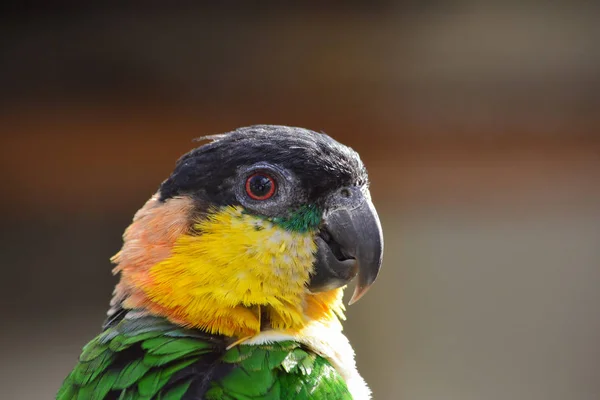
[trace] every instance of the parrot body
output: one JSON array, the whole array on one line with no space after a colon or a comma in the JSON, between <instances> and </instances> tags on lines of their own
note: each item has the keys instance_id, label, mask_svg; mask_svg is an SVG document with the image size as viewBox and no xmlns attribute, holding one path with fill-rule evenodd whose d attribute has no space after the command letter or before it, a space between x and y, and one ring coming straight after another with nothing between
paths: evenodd
<instances>
[{"instance_id":1,"label":"parrot body","mask_svg":"<svg viewBox=\"0 0 600 400\"><path fill-rule=\"evenodd\" d=\"M129 399L291 399L352 399L344 380L327 359L303 348L301 344L293 339L253 345L243 344L226 349L226 339L179 327L157 317L143 317L132 321L123 320L114 326L108 328L85 347L78 364L66 381L58 399L102 399L106 398Z\"/></svg>"},{"instance_id":2,"label":"parrot body","mask_svg":"<svg viewBox=\"0 0 600 400\"><path fill-rule=\"evenodd\" d=\"M344 319L343 287L358 274L358 281L353 300L358 300L374 280L380 267L383 245L380 225L368 192L366 171L356 153L325 135L299 128L276 126L255 126L208 138L213 141L180 158L174 172L136 215L124 235L123 249L112 259L121 278L115 289L104 331L85 346L73 371L68 375L58 393L58 400L85 399L187 399L191 400L368 399L371 393L356 369L353 350L343 333L340 319Z\"/></svg>"}]
</instances>

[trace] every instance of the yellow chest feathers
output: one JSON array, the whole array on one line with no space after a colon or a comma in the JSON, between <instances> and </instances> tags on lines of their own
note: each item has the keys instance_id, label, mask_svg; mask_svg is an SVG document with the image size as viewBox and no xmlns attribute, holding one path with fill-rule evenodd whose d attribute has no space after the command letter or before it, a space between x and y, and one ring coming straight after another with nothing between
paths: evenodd
<instances>
[{"instance_id":1,"label":"yellow chest feathers","mask_svg":"<svg viewBox=\"0 0 600 400\"><path fill-rule=\"evenodd\" d=\"M121 291L129 292L123 304L131 308L144 308L181 324L228 336L253 336L268 327L278 330L299 331L312 319L325 320L337 323L336 314L343 318L342 291L336 290L316 295L310 294L306 288L312 268L316 246L313 239L314 232L291 232L266 220L243 213L241 208L227 206L194 224L194 233L172 234L174 241L170 244L163 237L162 244L169 247L168 255L141 268L131 265L116 267L122 274ZM127 249L127 232L122 253ZM122 262L124 258L120 253L115 259ZM155 243L148 243L143 246L162 246Z\"/></svg>"}]
</instances>

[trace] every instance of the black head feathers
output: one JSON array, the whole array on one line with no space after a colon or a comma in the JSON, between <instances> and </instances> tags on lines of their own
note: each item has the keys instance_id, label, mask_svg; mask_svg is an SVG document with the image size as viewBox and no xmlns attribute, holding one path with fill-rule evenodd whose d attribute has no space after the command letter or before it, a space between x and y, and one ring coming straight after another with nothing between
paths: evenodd
<instances>
[{"instance_id":1,"label":"black head feathers","mask_svg":"<svg viewBox=\"0 0 600 400\"><path fill-rule=\"evenodd\" d=\"M305 198L309 201L315 201L327 192L345 186L367 184L367 175L366 170L357 153L350 148L339 143L327 135L302 128L271 125L257 125L238 129L228 133L204 137L212 141L191 151L180 158L171 176L161 184L160 193L162 201L178 195L188 195L197 196L213 204L222 205L235 204L235 195L232 189L233 179L241 168L262 162L278 165L292 173L297 179Z\"/></svg>"}]
</instances>

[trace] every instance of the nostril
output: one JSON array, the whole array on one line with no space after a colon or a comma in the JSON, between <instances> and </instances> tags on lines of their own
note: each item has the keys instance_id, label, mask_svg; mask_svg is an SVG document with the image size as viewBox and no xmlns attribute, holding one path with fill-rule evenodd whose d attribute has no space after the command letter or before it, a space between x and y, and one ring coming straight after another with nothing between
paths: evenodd
<instances>
[{"instance_id":1,"label":"nostril","mask_svg":"<svg viewBox=\"0 0 600 400\"><path fill-rule=\"evenodd\" d=\"M351 193L349 189L345 188L342 188L340 192L341 196L347 198L351 197Z\"/></svg>"}]
</instances>

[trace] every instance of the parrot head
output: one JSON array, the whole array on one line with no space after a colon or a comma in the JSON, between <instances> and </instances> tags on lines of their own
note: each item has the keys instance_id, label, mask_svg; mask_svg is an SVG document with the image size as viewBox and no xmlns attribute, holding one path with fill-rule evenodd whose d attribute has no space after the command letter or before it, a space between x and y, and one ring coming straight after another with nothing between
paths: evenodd
<instances>
[{"instance_id":1,"label":"parrot head","mask_svg":"<svg viewBox=\"0 0 600 400\"><path fill-rule=\"evenodd\" d=\"M115 290L109 314L122 310L162 316L175 323L230 337L248 337L269 329L298 333L310 320L337 322L344 317L343 288L356 277L357 283L350 304L362 297L376 279L382 262L383 240L381 226L369 193L367 172L357 153L326 135L300 128L265 125L243 128L224 134L205 137L210 142L191 151L179 159L173 172L160 186L159 190L136 214L132 223L125 232L122 250L112 259L121 278Z\"/></svg>"}]
</instances>

